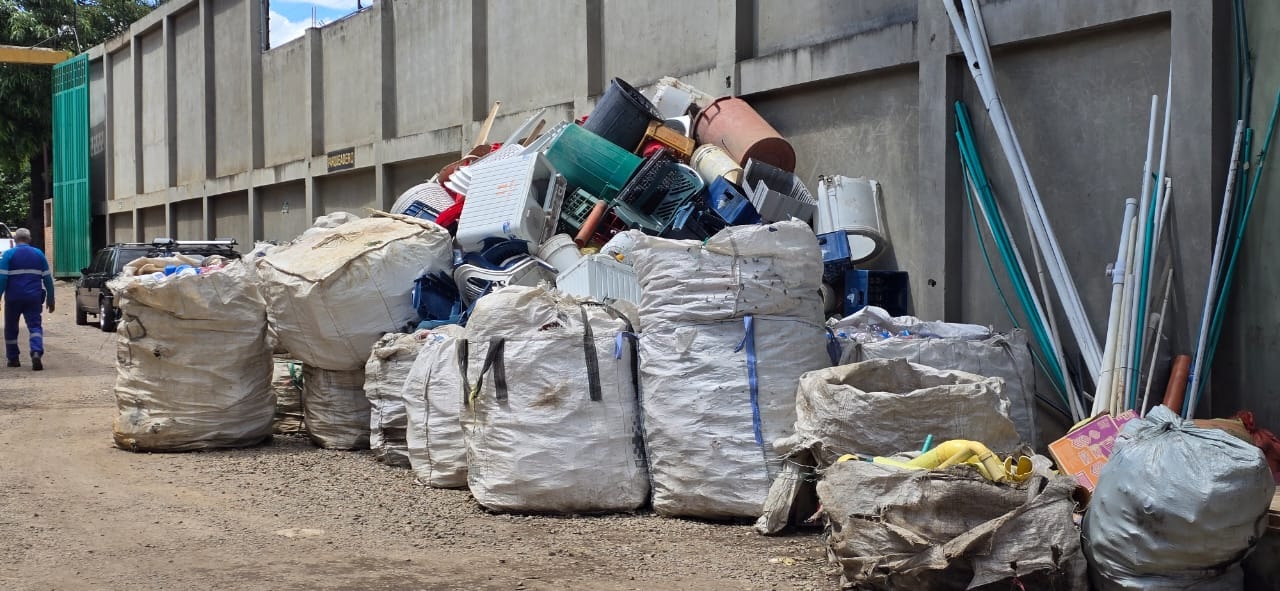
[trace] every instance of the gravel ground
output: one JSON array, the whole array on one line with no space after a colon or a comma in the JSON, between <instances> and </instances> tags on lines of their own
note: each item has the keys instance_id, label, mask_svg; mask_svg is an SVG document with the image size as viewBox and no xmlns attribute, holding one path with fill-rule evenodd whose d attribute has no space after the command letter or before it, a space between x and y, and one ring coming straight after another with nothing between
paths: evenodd
<instances>
[{"instance_id":1,"label":"gravel ground","mask_svg":"<svg viewBox=\"0 0 1280 591\"><path fill-rule=\"evenodd\" d=\"M510 516L486 513L462 490L434 490L414 484L411 471L377 464L368 453L319 450L302 437L278 437L257 448L185 454L132 454L112 447L114 336L72 324L71 288L61 285L58 313L46 316L46 372L34 374L29 368L0 370L0 589L505 589L837 589L838 577L814 532L776 538L760 537L747 526L661 518L648 514L589 517Z\"/></svg>"}]
</instances>

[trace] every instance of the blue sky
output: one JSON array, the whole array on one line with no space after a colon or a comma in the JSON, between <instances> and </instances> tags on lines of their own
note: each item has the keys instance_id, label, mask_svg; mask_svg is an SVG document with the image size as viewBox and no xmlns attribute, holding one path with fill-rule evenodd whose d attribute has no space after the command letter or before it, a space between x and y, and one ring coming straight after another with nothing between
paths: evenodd
<instances>
[{"instance_id":1,"label":"blue sky","mask_svg":"<svg viewBox=\"0 0 1280 591\"><path fill-rule=\"evenodd\" d=\"M270 0L269 24L272 48L281 45L304 34L306 28L332 22L356 10L358 0ZM362 0L365 6L372 4L372 0ZM316 22L312 22L313 8Z\"/></svg>"}]
</instances>

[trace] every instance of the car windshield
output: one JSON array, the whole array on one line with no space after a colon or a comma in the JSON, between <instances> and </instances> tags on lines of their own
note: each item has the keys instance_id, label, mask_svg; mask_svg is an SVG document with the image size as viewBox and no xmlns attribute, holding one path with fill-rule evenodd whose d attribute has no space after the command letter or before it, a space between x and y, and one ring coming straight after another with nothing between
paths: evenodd
<instances>
[{"instance_id":1,"label":"car windshield","mask_svg":"<svg viewBox=\"0 0 1280 591\"><path fill-rule=\"evenodd\" d=\"M7 239L11 238L11 234L7 226L3 224L0 224L0 239Z\"/></svg>"},{"instance_id":2,"label":"car windshield","mask_svg":"<svg viewBox=\"0 0 1280 591\"><path fill-rule=\"evenodd\" d=\"M122 269L129 263L145 255L146 254L144 250L136 249L121 249L118 251L116 267L117 272Z\"/></svg>"}]
</instances>

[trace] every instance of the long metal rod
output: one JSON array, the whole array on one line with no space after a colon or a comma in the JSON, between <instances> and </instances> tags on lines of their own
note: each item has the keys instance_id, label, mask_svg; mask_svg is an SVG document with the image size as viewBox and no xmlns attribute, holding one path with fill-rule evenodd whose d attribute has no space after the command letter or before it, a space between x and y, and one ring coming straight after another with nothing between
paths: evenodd
<instances>
[{"instance_id":1,"label":"long metal rod","mask_svg":"<svg viewBox=\"0 0 1280 591\"><path fill-rule=\"evenodd\" d=\"M1240 152L1244 134L1244 120L1239 120L1236 126L1228 176L1225 185L1216 238L1207 284L1196 348L1193 358L1192 368L1188 380L1192 398L1198 390L1196 378L1203 362L1209 334L1209 329L1213 311L1217 304L1218 287L1226 242L1228 225L1232 216L1233 207L1239 163Z\"/></svg>"}]
</instances>

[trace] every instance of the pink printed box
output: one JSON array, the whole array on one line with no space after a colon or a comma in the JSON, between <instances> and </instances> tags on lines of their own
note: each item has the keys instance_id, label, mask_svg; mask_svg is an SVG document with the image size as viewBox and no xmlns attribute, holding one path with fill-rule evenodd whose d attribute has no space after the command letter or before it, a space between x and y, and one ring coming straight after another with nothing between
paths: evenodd
<instances>
[{"instance_id":1,"label":"pink printed box","mask_svg":"<svg viewBox=\"0 0 1280 591\"><path fill-rule=\"evenodd\" d=\"M1125 424L1138 416L1131 409L1113 417L1108 414L1099 415L1049 445L1049 450L1060 471L1075 478L1079 485L1091 491L1096 487L1098 475L1110 456L1117 436Z\"/></svg>"}]
</instances>

